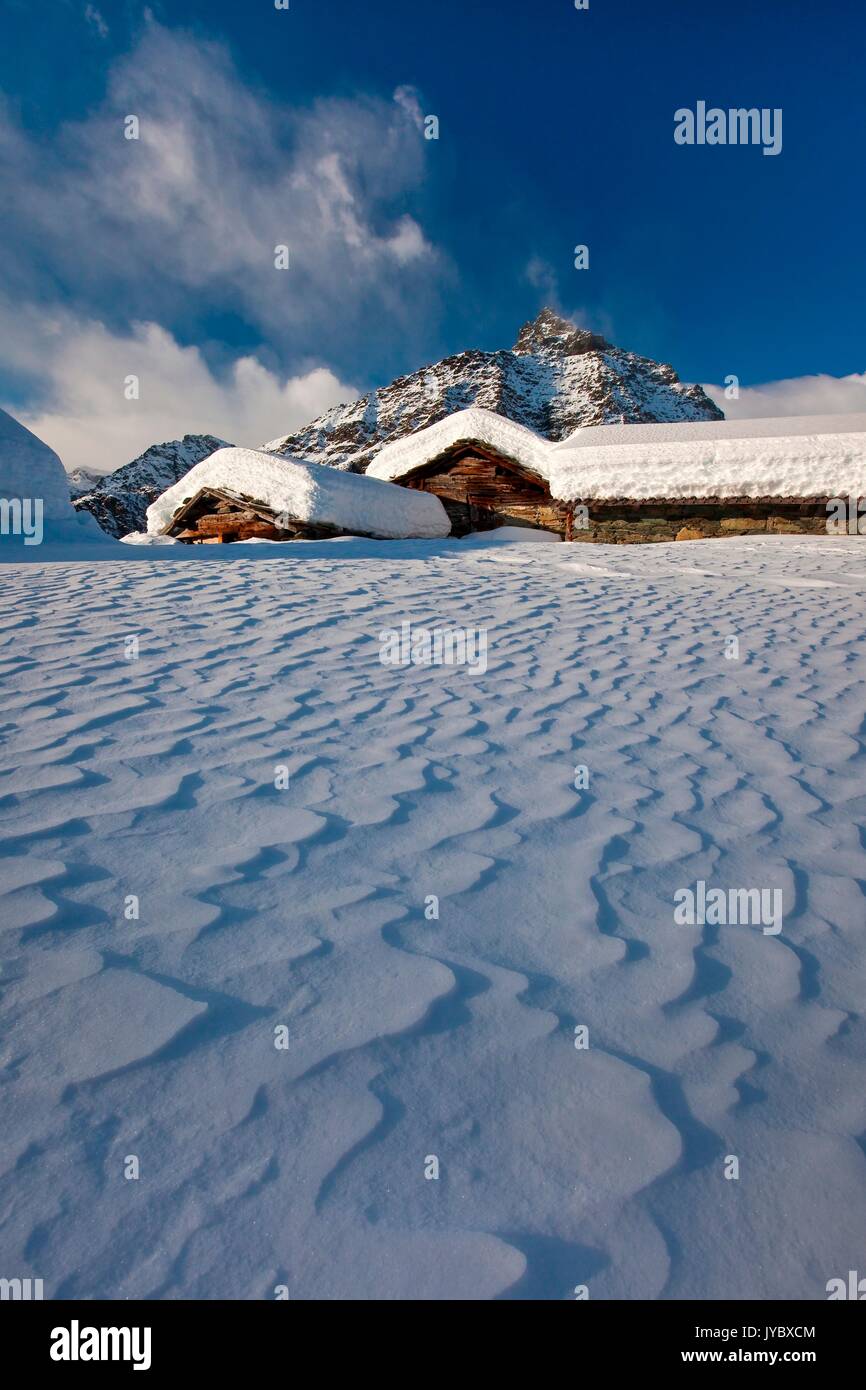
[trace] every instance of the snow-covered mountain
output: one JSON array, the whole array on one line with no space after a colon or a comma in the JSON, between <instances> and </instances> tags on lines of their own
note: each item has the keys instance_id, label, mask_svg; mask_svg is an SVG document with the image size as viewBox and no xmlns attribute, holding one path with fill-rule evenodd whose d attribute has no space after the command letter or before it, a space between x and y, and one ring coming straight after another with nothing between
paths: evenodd
<instances>
[{"instance_id":1,"label":"snow-covered mountain","mask_svg":"<svg viewBox=\"0 0 866 1390\"><path fill-rule=\"evenodd\" d=\"M722 419L723 415L699 385L683 385L673 368L611 345L602 337L570 323L547 308L522 328L512 349L493 352L467 350L393 381L389 386L370 392L352 404L335 407L303 429L262 446L265 450L363 472L383 446L470 406L482 407L530 428L550 440L559 441L578 427L623 422L665 422Z\"/></svg>"},{"instance_id":2,"label":"snow-covered mountain","mask_svg":"<svg viewBox=\"0 0 866 1390\"><path fill-rule=\"evenodd\" d=\"M89 493L105 478L105 474L89 469L78 467L67 474L68 479L70 495L73 500Z\"/></svg>"},{"instance_id":3,"label":"snow-covered mountain","mask_svg":"<svg viewBox=\"0 0 866 1390\"><path fill-rule=\"evenodd\" d=\"M116 537L146 529L146 508L168 488L178 481L196 464L218 449L231 446L225 441L212 436L186 434L183 439L151 446L139 457L102 478L83 495L72 496L75 509L90 511L105 532Z\"/></svg>"}]
</instances>

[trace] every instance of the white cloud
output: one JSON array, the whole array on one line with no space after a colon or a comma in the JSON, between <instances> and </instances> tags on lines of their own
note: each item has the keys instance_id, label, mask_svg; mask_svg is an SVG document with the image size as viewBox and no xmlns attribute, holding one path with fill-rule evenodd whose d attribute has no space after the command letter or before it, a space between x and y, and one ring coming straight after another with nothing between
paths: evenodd
<instances>
[{"instance_id":1,"label":"white cloud","mask_svg":"<svg viewBox=\"0 0 866 1390\"><path fill-rule=\"evenodd\" d=\"M358 391L321 366L282 380L252 355L236 359L224 377L217 379L196 347L184 347L156 323L135 324L128 333L114 334L99 322L77 320L67 315L15 314L0 309L1 352L18 367L40 374L44 405L26 412L12 404L3 405L57 452L69 471L77 466L110 471L135 457L152 444L181 437L184 433L210 433L235 443L255 447L305 424L336 403L356 398ZM123 381L131 374L140 378L140 398L126 401Z\"/></svg>"},{"instance_id":2,"label":"white cloud","mask_svg":"<svg viewBox=\"0 0 866 1390\"><path fill-rule=\"evenodd\" d=\"M108 37L109 33L109 28L99 10L93 5L89 3L85 7L84 14L85 20L93 27L100 38L104 39Z\"/></svg>"},{"instance_id":3,"label":"white cloud","mask_svg":"<svg viewBox=\"0 0 866 1390\"><path fill-rule=\"evenodd\" d=\"M424 145L417 128L417 99L401 88L391 100L366 96L322 100L307 109L293 107L241 80L224 45L149 23L134 50L109 68L105 100L82 121L64 126L52 139L34 140L18 125L11 108L0 108L0 178L17 192L3 216L8 268L32 300L53 298L59 289L78 312L102 318L115 314L170 323L180 311L188 323L210 311L238 315L283 353L322 354L409 326L434 298L444 263L411 209L411 197L425 176ZM274 247L289 244L291 270L274 269ZM124 118L138 116L140 139L124 139Z\"/></svg>"},{"instance_id":4,"label":"white cloud","mask_svg":"<svg viewBox=\"0 0 866 1390\"><path fill-rule=\"evenodd\" d=\"M4 207L4 280L15 301L0 303L0 362L20 388L9 408L58 450L67 466L115 468L151 444L190 432L210 432L252 446L306 424L328 406L360 394L327 364L374 360L377 343L389 349L396 337L410 341L430 315L446 265L411 209L412 193L424 178L424 143L417 130L417 97L402 88L390 100L366 96L323 100L306 109L291 106L240 78L224 45L162 26L149 15L136 47L108 67L105 100L82 120L36 141L0 97L0 180L16 194ZM245 340L263 343L258 356L243 356L216 376L201 352L177 340L211 342L215 318L240 321ZM141 400L125 402L121 383L131 373L141 377ZM99 34L105 20L92 2L83 13ZM275 247L290 247L290 269L275 268ZM124 138L128 115L138 117L140 139ZM33 388L23 413L21 382Z\"/></svg>"},{"instance_id":5,"label":"white cloud","mask_svg":"<svg viewBox=\"0 0 866 1390\"><path fill-rule=\"evenodd\" d=\"M524 267L524 277L539 293L538 308L548 307L574 325L596 333L614 342L616 337L612 317L603 309L595 308L591 311L564 300L560 291L560 282L558 272L550 261L534 253Z\"/></svg>"},{"instance_id":6,"label":"white cloud","mask_svg":"<svg viewBox=\"0 0 866 1390\"><path fill-rule=\"evenodd\" d=\"M407 114L419 130L424 130L424 114L422 110L418 91L412 85L400 85L394 92L394 100Z\"/></svg>"},{"instance_id":7,"label":"white cloud","mask_svg":"<svg viewBox=\"0 0 866 1390\"><path fill-rule=\"evenodd\" d=\"M541 292L545 304L556 309L560 302L558 276L552 265L545 259L537 255L533 255L528 262L524 272L527 280Z\"/></svg>"},{"instance_id":8,"label":"white cloud","mask_svg":"<svg viewBox=\"0 0 866 1390\"><path fill-rule=\"evenodd\" d=\"M753 387L740 387L738 399L726 399L724 387L708 384L703 388L729 419L800 415L841 414L866 412L866 372L839 377L823 374L781 380Z\"/></svg>"}]
</instances>

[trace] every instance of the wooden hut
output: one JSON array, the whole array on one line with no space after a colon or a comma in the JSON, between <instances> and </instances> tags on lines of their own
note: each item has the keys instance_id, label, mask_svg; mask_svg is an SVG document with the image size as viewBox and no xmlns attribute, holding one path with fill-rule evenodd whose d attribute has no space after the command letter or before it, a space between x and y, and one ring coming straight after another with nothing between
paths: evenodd
<instances>
[{"instance_id":1,"label":"wooden hut","mask_svg":"<svg viewBox=\"0 0 866 1390\"><path fill-rule=\"evenodd\" d=\"M383 449L369 467L366 475L401 483L405 488L438 496L448 514L455 536L508 524L548 529L568 540L627 543L730 536L763 532L827 534L830 499L866 494L866 415L598 426L581 429L560 443L551 443L524 427L488 411L470 407Z\"/></svg>"},{"instance_id":2,"label":"wooden hut","mask_svg":"<svg viewBox=\"0 0 866 1390\"><path fill-rule=\"evenodd\" d=\"M187 544L221 544L253 540L286 541L296 539L325 539L346 534L383 539L440 538L449 534L449 519L440 501L432 494L417 495L376 479L259 451L225 447L193 467L181 480L161 495L147 511L149 534L171 536Z\"/></svg>"},{"instance_id":3,"label":"wooden hut","mask_svg":"<svg viewBox=\"0 0 866 1390\"><path fill-rule=\"evenodd\" d=\"M396 479L406 487L437 496L448 514L453 534L458 536L505 525L522 525L568 534L570 507L551 496L549 484L518 461L478 442L454 444L431 461Z\"/></svg>"},{"instance_id":4,"label":"wooden hut","mask_svg":"<svg viewBox=\"0 0 866 1390\"><path fill-rule=\"evenodd\" d=\"M242 497L210 486L200 489L174 513L162 532L189 544L229 543L254 539L278 541L297 539L317 539L346 533L339 527L312 523L305 519L275 512L264 499L253 496Z\"/></svg>"}]
</instances>

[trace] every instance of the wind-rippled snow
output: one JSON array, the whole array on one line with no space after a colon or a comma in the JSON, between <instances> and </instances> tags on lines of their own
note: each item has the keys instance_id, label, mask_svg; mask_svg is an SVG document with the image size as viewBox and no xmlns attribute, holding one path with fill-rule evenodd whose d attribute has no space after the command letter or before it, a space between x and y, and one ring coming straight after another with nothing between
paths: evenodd
<instances>
[{"instance_id":1,"label":"wind-rippled snow","mask_svg":"<svg viewBox=\"0 0 866 1390\"><path fill-rule=\"evenodd\" d=\"M284 1283L294 1298L567 1298L583 1283L593 1298L824 1298L827 1280L863 1266L866 1082L863 790L865 552L861 541L786 537L645 547L343 542L202 554L3 566L3 742L0 813L3 944L0 1168L0 1275L44 1278L46 1297L270 1297ZM488 628L488 671L381 665L377 634L404 621ZM784 890L784 930L675 926L672 894L698 881ZM575 765L590 768L589 790L574 791ZM726 1155L739 1157L740 1180L724 1179ZM429 894L440 897L439 921L424 918ZM274 788L275 766L289 767L289 789ZM128 636L138 635L138 660L123 660ZM589 1049L573 1046L578 1024L589 1027ZM274 1028L285 1024L290 1047L274 1048ZM739 635L739 660L724 658L729 636ZM140 1161L138 1181L123 1177L129 1155ZM423 1176L435 1154L440 1180ZM141 916L123 915L133 893Z\"/></svg>"}]
</instances>

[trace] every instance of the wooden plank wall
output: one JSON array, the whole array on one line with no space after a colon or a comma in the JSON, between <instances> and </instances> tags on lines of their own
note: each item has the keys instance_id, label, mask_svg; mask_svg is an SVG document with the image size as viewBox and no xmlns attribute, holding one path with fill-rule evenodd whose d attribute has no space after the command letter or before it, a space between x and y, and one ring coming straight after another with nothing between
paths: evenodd
<instances>
[{"instance_id":1,"label":"wooden plank wall","mask_svg":"<svg viewBox=\"0 0 866 1390\"><path fill-rule=\"evenodd\" d=\"M551 499L546 489L490 458L472 454L442 465L437 471L407 479L406 486L433 493L439 497L450 517L454 535L462 535L471 530L482 530L505 524L523 524L565 534L567 507Z\"/></svg>"}]
</instances>

